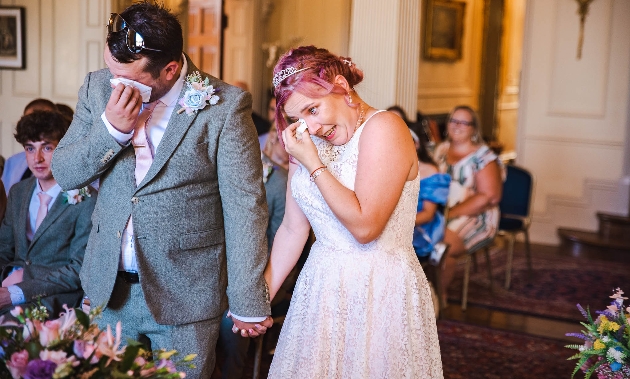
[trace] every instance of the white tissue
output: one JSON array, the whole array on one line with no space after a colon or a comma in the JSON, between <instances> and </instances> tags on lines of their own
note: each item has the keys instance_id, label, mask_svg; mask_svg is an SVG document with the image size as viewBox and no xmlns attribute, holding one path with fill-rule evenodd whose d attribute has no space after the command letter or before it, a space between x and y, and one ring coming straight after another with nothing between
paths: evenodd
<instances>
[{"instance_id":1,"label":"white tissue","mask_svg":"<svg viewBox=\"0 0 630 379\"><path fill-rule=\"evenodd\" d=\"M110 83L115 86L122 82L125 85L131 86L139 90L142 98L143 103L149 102L150 97L152 88L141 83L131 80L123 78L113 78L115 79L110 79Z\"/></svg>"},{"instance_id":2,"label":"white tissue","mask_svg":"<svg viewBox=\"0 0 630 379\"><path fill-rule=\"evenodd\" d=\"M300 124L296 130L298 135L301 135L308 127L306 121L303 119L299 119L298 121Z\"/></svg>"}]
</instances>

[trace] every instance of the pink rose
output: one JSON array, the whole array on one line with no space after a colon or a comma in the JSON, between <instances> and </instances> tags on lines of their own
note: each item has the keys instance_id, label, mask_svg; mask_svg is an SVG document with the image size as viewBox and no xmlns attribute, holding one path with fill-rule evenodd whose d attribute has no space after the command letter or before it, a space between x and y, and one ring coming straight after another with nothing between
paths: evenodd
<instances>
[{"instance_id":1,"label":"pink rose","mask_svg":"<svg viewBox=\"0 0 630 379\"><path fill-rule=\"evenodd\" d=\"M14 379L18 379L23 376L26 370L27 365L29 356L27 350L21 350L23 351L13 353L9 362L6 362L6 365L11 374Z\"/></svg>"},{"instance_id":2,"label":"pink rose","mask_svg":"<svg viewBox=\"0 0 630 379\"><path fill-rule=\"evenodd\" d=\"M41 324L41 328L39 331L39 338L40 342L43 347L47 347L48 346L59 339L59 331L61 324L59 320L54 320L50 321L47 321Z\"/></svg>"}]
</instances>

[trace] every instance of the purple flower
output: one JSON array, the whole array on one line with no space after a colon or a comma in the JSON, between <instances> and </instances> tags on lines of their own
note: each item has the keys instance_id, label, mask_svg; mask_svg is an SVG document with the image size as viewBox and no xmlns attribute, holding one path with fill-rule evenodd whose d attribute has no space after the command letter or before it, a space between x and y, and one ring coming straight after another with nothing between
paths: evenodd
<instances>
[{"instance_id":1,"label":"purple flower","mask_svg":"<svg viewBox=\"0 0 630 379\"><path fill-rule=\"evenodd\" d=\"M566 333L565 335L570 337L574 337L579 338L585 340L589 340L589 338L583 334L581 333Z\"/></svg>"},{"instance_id":2,"label":"purple flower","mask_svg":"<svg viewBox=\"0 0 630 379\"><path fill-rule=\"evenodd\" d=\"M48 361L44 361L40 359L36 359L29 362L26 368L26 372L24 374L24 379L51 379L54 373L57 366L54 362Z\"/></svg>"},{"instance_id":3,"label":"purple flower","mask_svg":"<svg viewBox=\"0 0 630 379\"><path fill-rule=\"evenodd\" d=\"M577 307L581 313L584 317L584 318L588 319L588 315L586 311L584 309L580 304L577 304Z\"/></svg>"}]
</instances>

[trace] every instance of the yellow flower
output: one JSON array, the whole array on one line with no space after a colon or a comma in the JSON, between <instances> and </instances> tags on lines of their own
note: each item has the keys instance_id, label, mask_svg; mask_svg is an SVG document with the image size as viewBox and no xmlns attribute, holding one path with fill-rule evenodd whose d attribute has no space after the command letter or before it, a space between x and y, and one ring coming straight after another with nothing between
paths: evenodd
<instances>
[{"instance_id":1,"label":"yellow flower","mask_svg":"<svg viewBox=\"0 0 630 379\"><path fill-rule=\"evenodd\" d=\"M604 343L602 343L598 338L593 345L593 348L596 350L600 350L605 348L606 347Z\"/></svg>"},{"instance_id":2,"label":"yellow flower","mask_svg":"<svg viewBox=\"0 0 630 379\"><path fill-rule=\"evenodd\" d=\"M618 323L614 322L609 322L607 326L609 330L612 330L614 332L618 331L620 327L620 325Z\"/></svg>"}]
</instances>

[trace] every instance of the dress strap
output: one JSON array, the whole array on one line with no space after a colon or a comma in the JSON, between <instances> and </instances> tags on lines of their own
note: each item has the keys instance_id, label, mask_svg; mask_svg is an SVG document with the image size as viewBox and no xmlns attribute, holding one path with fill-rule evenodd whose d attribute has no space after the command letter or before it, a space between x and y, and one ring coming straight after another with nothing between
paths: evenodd
<instances>
[{"instance_id":1,"label":"dress strap","mask_svg":"<svg viewBox=\"0 0 630 379\"><path fill-rule=\"evenodd\" d=\"M376 112L371 115L363 122L359 128L366 124L373 116L377 114L386 111L384 110L377 110Z\"/></svg>"}]
</instances>

